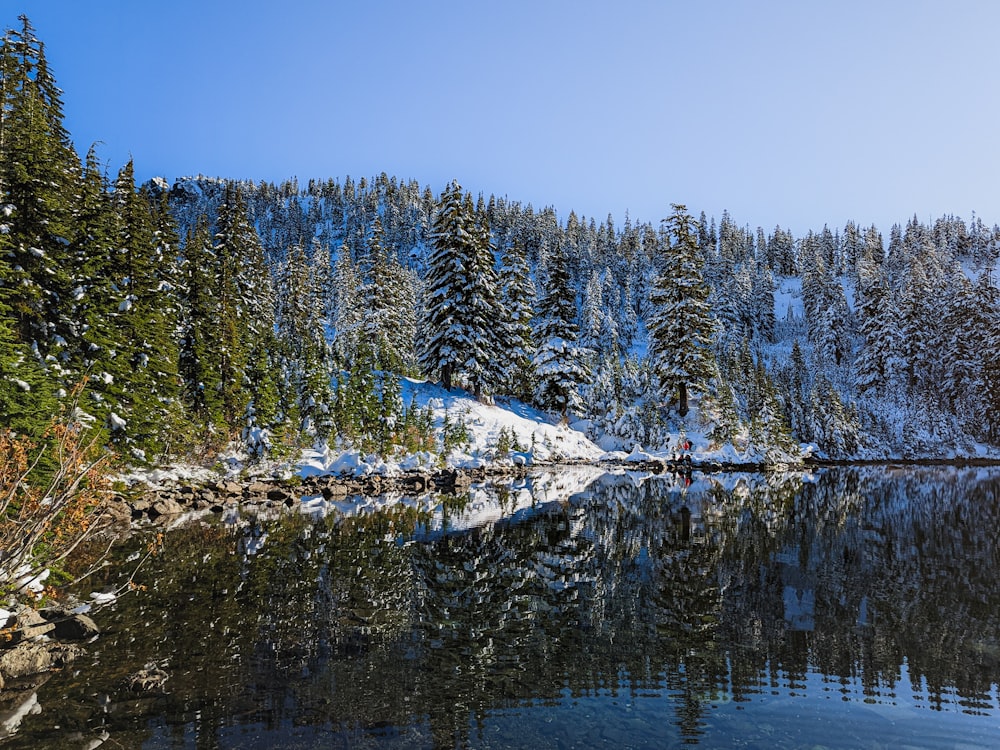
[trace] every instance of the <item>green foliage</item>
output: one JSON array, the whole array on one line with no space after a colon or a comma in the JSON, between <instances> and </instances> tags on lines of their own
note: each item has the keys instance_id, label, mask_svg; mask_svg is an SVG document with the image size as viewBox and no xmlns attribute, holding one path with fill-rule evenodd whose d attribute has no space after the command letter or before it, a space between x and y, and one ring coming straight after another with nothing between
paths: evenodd
<instances>
[{"instance_id":1,"label":"green foliage","mask_svg":"<svg viewBox=\"0 0 1000 750\"><path fill-rule=\"evenodd\" d=\"M442 420L441 433L441 451L443 456L447 456L455 450L460 450L469 444L470 437L464 417L460 414L454 417L446 411Z\"/></svg>"},{"instance_id":2,"label":"green foliage","mask_svg":"<svg viewBox=\"0 0 1000 750\"><path fill-rule=\"evenodd\" d=\"M687 388L704 392L716 370L712 341L715 326L707 302L709 291L702 274L703 263L693 230L697 227L683 205L673 204L674 213L663 222L672 242L656 278L650 297L653 311L649 324L651 355L656 369L666 389L677 389L679 400L678 413L683 417L687 411Z\"/></svg>"}]
</instances>

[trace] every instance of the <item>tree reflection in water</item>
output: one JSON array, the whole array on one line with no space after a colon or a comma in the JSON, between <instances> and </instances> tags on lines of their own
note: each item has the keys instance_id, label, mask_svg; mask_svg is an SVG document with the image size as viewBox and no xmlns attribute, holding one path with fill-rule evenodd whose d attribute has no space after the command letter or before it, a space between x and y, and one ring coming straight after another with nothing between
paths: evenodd
<instances>
[{"instance_id":1,"label":"tree reflection in water","mask_svg":"<svg viewBox=\"0 0 1000 750\"><path fill-rule=\"evenodd\" d=\"M632 705L656 709L630 742L697 742L710 732L753 731L755 706L766 697L833 697L840 701L984 714L994 729L1000 668L1000 581L997 577L1000 474L977 469L834 469L806 479L797 475L722 475L700 479L690 486L669 475L606 474L573 496L528 507L487 525L460 530L464 502L450 498L437 515L409 506L337 520L288 515L231 526L199 523L168 533L166 551L139 573L147 592L124 600L104 618L106 630L78 674L58 675L38 692L42 713L25 718L10 747L56 747L73 731L89 736L99 727L125 747L393 746L492 746L485 736L491 717L522 713L526 733L536 712L550 710L566 747L575 742L573 708ZM163 664L171 676L162 694L130 695L122 689L124 678L151 661ZM502 509L516 505L508 489L492 488L489 499ZM712 721L744 709L744 725Z\"/></svg>"}]
</instances>

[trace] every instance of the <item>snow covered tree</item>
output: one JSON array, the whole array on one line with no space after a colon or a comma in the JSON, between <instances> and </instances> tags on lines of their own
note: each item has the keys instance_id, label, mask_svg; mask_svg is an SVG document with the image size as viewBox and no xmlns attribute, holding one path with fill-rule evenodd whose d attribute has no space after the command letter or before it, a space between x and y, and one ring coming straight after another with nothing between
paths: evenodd
<instances>
[{"instance_id":1,"label":"snow covered tree","mask_svg":"<svg viewBox=\"0 0 1000 750\"><path fill-rule=\"evenodd\" d=\"M74 235L73 215L81 166L62 123L62 104L45 59L44 50L27 18L21 15L21 30L8 30L0 43L0 198L7 237L7 258L10 268L9 284L18 290L9 300L18 341L39 351L40 355L65 359L72 320L70 298L73 285L68 247Z\"/></svg>"},{"instance_id":2,"label":"snow covered tree","mask_svg":"<svg viewBox=\"0 0 1000 750\"><path fill-rule=\"evenodd\" d=\"M219 349L216 357L220 381L220 393L224 422L232 428L245 424L251 403L254 422L259 422L267 418L263 405L274 403L275 374L269 363L268 349L273 340L274 312L274 294L257 232L249 222L246 205L240 189L227 182L223 201L219 208L212 248L216 261L214 288L216 292L216 318L219 329Z\"/></svg>"},{"instance_id":3,"label":"snow covered tree","mask_svg":"<svg viewBox=\"0 0 1000 750\"><path fill-rule=\"evenodd\" d=\"M364 313L360 291L363 284L359 269L353 259L350 247L345 242L339 249L333 269L332 289L333 293L331 322L332 326L332 346L335 355L342 364L353 362L357 349Z\"/></svg>"},{"instance_id":4,"label":"snow covered tree","mask_svg":"<svg viewBox=\"0 0 1000 750\"><path fill-rule=\"evenodd\" d=\"M380 220L376 215L367 251L367 280L360 293L363 306L363 321L360 327L361 336L373 349L376 369L402 374L411 373L414 363L414 344L416 333L415 309L416 305L415 279L399 262L394 253L383 245L384 234Z\"/></svg>"},{"instance_id":5,"label":"snow covered tree","mask_svg":"<svg viewBox=\"0 0 1000 750\"><path fill-rule=\"evenodd\" d=\"M117 224L112 270L114 282L121 295L117 311L118 340L115 361L116 378L129 386L119 388L119 405L125 413L111 412L108 416L113 438L134 445L133 452L163 448L160 438L169 441L176 437L179 415L180 378L177 369L179 357L177 335L180 316L175 262L178 254L173 228L166 217L159 217L148 193L136 191L132 161L119 171L112 197Z\"/></svg>"},{"instance_id":6,"label":"snow covered tree","mask_svg":"<svg viewBox=\"0 0 1000 750\"><path fill-rule=\"evenodd\" d=\"M897 315L890 299L890 292L880 266L864 253L858 264L858 279L855 292L855 305L862 342L855 364L855 383L860 393L882 393L898 374L899 364Z\"/></svg>"},{"instance_id":7,"label":"snow covered tree","mask_svg":"<svg viewBox=\"0 0 1000 750\"><path fill-rule=\"evenodd\" d=\"M300 244L288 249L285 262L279 270L276 297L275 326L282 354L284 379L284 415L293 421L299 434L309 439L326 438L332 426L331 407L333 396L331 385L332 370L330 352L324 329L322 276L316 273L313 264Z\"/></svg>"},{"instance_id":8,"label":"snow covered tree","mask_svg":"<svg viewBox=\"0 0 1000 750\"><path fill-rule=\"evenodd\" d=\"M860 440L856 414L853 408L845 405L830 380L821 372L816 378L810 394L808 416L812 438L827 455L833 458L843 458L854 454L860 446Z\"/></svg>"},{"instance_id":9,"label":"snow covered tree","mask_svg":"<svg viewBox=\"0 0 1000 750\"><path fill-rule=\"evenodd\" d=\"M501 258L498 275L500 284L499 305L502 316L500 330L499 358L502 362L501 381L507 392L524 400L529 400L533 386L533 376L531 363L535 348L532 329L534 288L523 243L517 240L507 247Z\"/></svg>"},{"instance_id":10,"label":"snow covered tree","mask_svg":"<svg viewBox=\"0 0 1000 750\"><path fill-rule=\"evenodd\" d=\"M220 338L221 329L217 306L215 283L216 260L208 221L202 216L184 242L182 267L182 323L179 356L179 369L183 383L183 398L198 423L212 431L220 430L223 435L227 432L222 401L222 383L216 359L222 345Z\"/></svg>"},{"instance_id":11,"label":"snow covered tree","mask_svg":"<svg viewBox=\"0 0 1000 750\"><path fill-rule=\"evenodd\" d=\"M981 274L975 288L975 298L981 320L979 335L980 341L981 381L978 385L978 399L982 406L984 422L981 428L987 438L995 441L1000 438L1000 292L993 284L989 268Z\"/></svg>"},{"instance_id":12,"label":"snow covered tree","mask_svg":"<svg viewBox=\"0 0 1000 750\"><path fill-rule=\"evenodd\" d=\"M688 389L704 392L716 371L712 342L714 325L707 302L710 291L702 276L703 261L697 245L693 221L682 204L673 204L673 214L662 222L671 242L651 291L652 316L648 324L650 339L650 355L664 388L668 390L676 389L679 416L688 414Z\"/></svg>"},{"instance_id":13,"label":"snow covered tree","mask_svg":"<svg viewBox=\"0 0 1000 750\"><path fill-rule=\"evenodd\" d=\"M424 297L424 337L421 355L421 367L428 376L439 374L444 387L450 388L454 378L462 378L478 398L496 381L494 362L498 355L494 333L495 323L499 317L496 299L497 283L488 231L482 225L485 215L478 222L469 197L464 195L459 184L453 181L442 194L433 225L433 250L430 257Z\"/></svg>"},{"instance_id":14,"label":"snow covered tree","mask_svg":"<svg viewBox=\"0 0 1000 750\"><path fill-rule=\"evenodd\" d=\"M535 396L537 402L544 408L556 411L567 421L570 411L580 407L579 386L588 379L590 372L585 362L590 352L578 344L579 329L576 320L577 310L574 290L571 286L565 253L561 246L556 245L547 255L545 273L534 337L539 344L532 362L537 382Z\"/></svg>"},{"instance_id":15,"label":"snow covered tree","mask_svg":"<svg viewBox=\"0 0 1000 750\"><path fill-rule=\"evenodd\" d=\"M51 383L40 363L36 360L29 349L16 341L9 308L5 302L7 281L11 272L3 256L8 237L0 230L0 425L32 439L40 437L49 424L49 419L58 411Z\"/></svg>"}]
</instances>

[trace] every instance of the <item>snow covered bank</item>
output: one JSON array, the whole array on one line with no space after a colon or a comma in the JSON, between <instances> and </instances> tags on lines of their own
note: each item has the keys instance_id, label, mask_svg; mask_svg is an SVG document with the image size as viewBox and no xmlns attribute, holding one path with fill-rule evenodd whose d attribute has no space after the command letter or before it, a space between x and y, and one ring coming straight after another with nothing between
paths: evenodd
<instances>
[{"instance_id":1,"label":"snow covered bank","mask_svg":"<svg viewBox=\"0 0 1000 750\"><path fill-rule=\"evenodd\" d=\"M767 463L799 463L808 450L796 455L772 456L753 446L742 450L732 444L714 445L695 412L685 421L683 430L668 435L670 449L648 450L636 443L627 450L605 451L585 434L588 422L564 424L551 415L513 399L498 398L494 404L482 403L461 389L447 390L436 384L407 378L401 381L401 396L408 408L430 409L433 416L432 428L439 439L447 426L462 425L467 440L446 452L424 452L384 457L324 444L301 451L288 461L251 463L244 452L234 449L224 454L215 469L181 465L129 473L118 478L128 484L141 483L157 489L184 482L201 484L221 478L241 481L258 477L307 478L327 476L356 477L398 477L413 471L429 473L442 469L473 469L572 463L638 463L654 461L671 462L685 455L695 464L756 465Z\"/></svg>"},{"instance_id":2,"label":"snow covered bank","mask_svg":"<svg viewBox=\"0 0 1000 750\"><path fill-rule=\"evenodd\" d=\"M362 476L373 474L393 476L409 470L432 469L444 466L455 468L478 468L491 464L524 465L573 461L598 461L609 456L580 431L559 423L550 415L512 399L498 399L495 404L484 404L461 389L447 390L437 384L405 378L401 383L402 401L409 408L430 409L433 413L433 427L436 433L442 433L446 424L464 426L468 441L445 454L424 453L386 458L323 446L305 451L294 466L294 473L302 477L330 474ZM501 455L498 449L505 439L512 448Z\"/></svg>"}]
</instances>

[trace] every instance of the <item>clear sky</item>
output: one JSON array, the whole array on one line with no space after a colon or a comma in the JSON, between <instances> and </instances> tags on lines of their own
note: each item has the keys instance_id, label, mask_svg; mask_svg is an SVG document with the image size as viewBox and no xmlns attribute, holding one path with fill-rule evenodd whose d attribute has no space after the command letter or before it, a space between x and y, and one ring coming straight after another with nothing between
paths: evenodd
<instances>
[{"instance_id":1,"label":"clear sky","mask_svg":"<svg viewBox=\"0 0 1000 750\"><path fill-rule=\"evenodd\" d=\"M132 155L139 179L197 174L271 181L387 174L429 185L437 195L453 177L469 190L555 208L562 220L573 210L588 217L659 222L676 202L718 218L725 208L740 225L807 229L842 228L846 220L878 225L886 237L891 223L955 214L969 220L973 211L989 225L1000 222L998 3L991 0L781 0L643 0L352 0L0 0L7 28L24 12L36 27L64 96L66 123L82 155L95 140L113 173Z\"/></svg>"}]
</instances>

